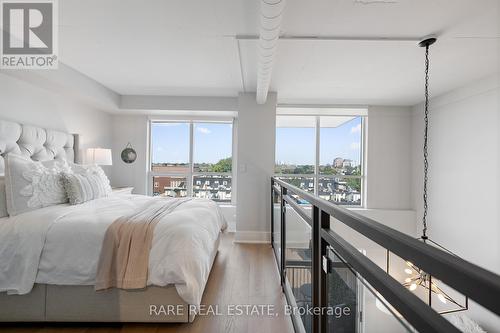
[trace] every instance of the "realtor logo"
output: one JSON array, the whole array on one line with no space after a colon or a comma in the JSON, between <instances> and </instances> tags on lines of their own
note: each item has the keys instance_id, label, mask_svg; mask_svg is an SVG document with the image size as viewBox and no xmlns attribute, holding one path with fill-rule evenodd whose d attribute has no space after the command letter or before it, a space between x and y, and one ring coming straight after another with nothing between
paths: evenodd
<instances>
[{"instance_id":1,"label":"realtor logo","mask_svg":"<svg viewBox=\"0 0 500 333\"><path fill-rule=\"evenodd\" d=\"M14 69L56 69L58 64L57 49L57 34L58 30L57 19L57 5L56 0L33 0L29 1L11 0L0 0L1 14L1 26L2 30L1 39L1 58L0 67Z\"/></svg>"}]
</instances>

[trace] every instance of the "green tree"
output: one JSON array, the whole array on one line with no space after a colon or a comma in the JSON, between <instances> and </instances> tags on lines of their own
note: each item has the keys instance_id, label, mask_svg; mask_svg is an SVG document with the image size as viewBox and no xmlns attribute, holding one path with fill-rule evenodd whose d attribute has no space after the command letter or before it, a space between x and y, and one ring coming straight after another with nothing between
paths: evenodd
<instances>
[{"instance_id":1,"label":"green tree","mask_svg":"<svg viewBox=\"0 0 500 333\"><path fill-rule=\"evenodd\" d=\"M330 166L331 165L328 165L324 166L320 166L320 171L322 174L329 175L334 175L338 174L338 171Z\"/></svg>"},{"instance_id":2,"label":"green tree","mask_svg":"<svg viewBox=\"0 0 500 333\"><path fill-rule=\"evenodd\" d=\"M298 165L293 172L293 174L307 174L314 173L314 166L310 165Z\"/></svg>"},{"instance_id":3,"label":"green tree","mask_svg":"<svg viewBox=\"0 0 500 333\"><path fill-rule=\"evenodd\" d=\"M347 180L347 184L350 188L355 190L359 192L361 192L361 179L359 178L348 178ZM356 166L358 167L351 168L351 175L355 175L357 176L361 175L361 166Z\"/></svg>"},{"instance_id":4,"label":"green tree","mask_svg":"<svg viewBox=\"0 0 500 333\"><path fill-rule=\"evenodd\" d=\"M359 192L361 191L361 179L357 178L348 178L347 180L347 184L350 188L355 190Z\"/></svg>"},{"instance_id":5,"label":"green tree","mask_svg":"<svg viewBox=\"0 0 500 333\"><path fill-rule=\"evenodd\" d=\"M230 157L218 161L217 163L212 166L212 168L211 172L222 172L220 173L227 172L231 172L232 168L232 158Z\"/></svg>"}]
</instances>

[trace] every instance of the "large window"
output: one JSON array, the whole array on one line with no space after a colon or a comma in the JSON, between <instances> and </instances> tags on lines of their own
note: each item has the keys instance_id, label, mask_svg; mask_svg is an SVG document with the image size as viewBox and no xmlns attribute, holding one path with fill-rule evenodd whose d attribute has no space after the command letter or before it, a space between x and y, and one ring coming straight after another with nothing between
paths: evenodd
<instances>
[{"instance_id":1,"label":"large window","mask_svg":"<svg viewBox=\"0 0 500 333\"><path fill-rule=\"evenodd\" d=\"M364 128L362 116L310 116L280 115L277 118L276 141L276 162L275 173L282 179L304 190L315 194L325 199L342 205L361 206L364 179L363 170L363 136Z\"/></svg>"},{"instance_id":2,"label":"large window","mask_svg":"<svg viewBox=\"0 0 500 333\"><path fill-rule=\"evenodd\" d=\"M233 137L232 122L199 122L195 121L181 122L152 121L151 126L151 145L150 149L151 163L152 195L157 196L180 197L191 196L201 198L207 198L222 202L231 202L232 196L232 147Z\"/></svg>"}]
</instances>

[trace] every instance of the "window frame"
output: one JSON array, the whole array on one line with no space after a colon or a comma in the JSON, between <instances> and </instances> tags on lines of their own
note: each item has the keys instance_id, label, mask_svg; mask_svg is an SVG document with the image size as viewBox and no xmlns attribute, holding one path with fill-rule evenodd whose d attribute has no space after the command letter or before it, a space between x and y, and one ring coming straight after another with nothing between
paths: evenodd
<instances>
[{"instance_id":1,"label":"window frame","mask_svg":"<svg viewBox=\"0 0 500 333\"><path fill-rule=\"evenodd\" d=\"M222 205L226 204L236 205L235 168L235 118L212 119L198 118L194 119L149 119L148 124L148 163L147 167L148 187L148 193L151 197L153 194L153 182L154 177L182 177L186 179L186 197L193 197L194 178L197 176L231 176L231 201L215 201L217 204ZM231 124L232 128L232 133L231 137L232 143L231 157L232 161L232 165L231 172L194 172L194 126L198 123ZM152 126L159 123L183 123L189 125L189 146L188 171L184 172L156 172L152 170Z\"/></svg>"},{"instance_id":2,"label":"window frame","mask_svg":"<svg viewBox=\"0 0 500 333\"><path fill-rule=\"evenodd\" d=\"M283 174L273 173L277 177L313 178L314 182L314 189L313 193L315 196L319 196L319 181L321 178L326 179L332 179L336 178L343 179L350 179L348 178L360 179L361 182L360 205L356 205L344 204L343 207L350 208L365 208L366 204L366 197L367 193L366 188L366 161L367 157L366 150L366 139L367 115L354 115L352 116L361 118L360 159L361 175L332 175L320 174L320 153L321 131L321 117L325 117L346 116L344 115L336 115L332 114L318 115L294 114L278 114L275 116L280 117L305 116L315 117L315 158L314 173L308 174ZM276 160L275 162L275 168L276 166Z\"/></svg>"}]
</instances>

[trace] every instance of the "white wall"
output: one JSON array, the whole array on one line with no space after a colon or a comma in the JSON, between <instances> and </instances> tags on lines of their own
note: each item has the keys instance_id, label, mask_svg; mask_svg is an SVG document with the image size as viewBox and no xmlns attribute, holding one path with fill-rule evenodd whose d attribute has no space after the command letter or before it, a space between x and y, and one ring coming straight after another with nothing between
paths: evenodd
<instances>
[{"instance_id":1,"label":"white wall","mask_svg":"<svg viewBox=\"0 0 500 333\"><path fill-rule=\"evenodd\" d=\"M110 111L117 110L120 100L120 96L115 92L87 76L60 62L57 70L0 70L0 73L22 80L39 87L52 91L83 104L88 104L97 109Z\"/></svg>"},{"instance_id":2,"label":"white wall","mask_svg":"<svg viewBox=\"0 0 500 333\"><path fill-rule=\"evenodd\" d=\"M274 174L275 153L276 93L270 93L266 103L262 105L256 104L255 93L241 93L238 99L238 133L237 154L238 161L237 176L238 182L237 191L236 228L237 234L235 238L239 241L270 241L270 177Z\"/></svg>"},{"instance_id":3,"label":"white wall","mask_svg":"<svg viewBox=\"0 0 500 333\"><path fill-rule=\"evenodd\" d=\"M148 191L147 175L148 169L148 120L147 116L132 116L114 115L112 118L112 130L113 168L111 181L114 186L118 187L133 186L134 190L133 193L147 195ZM124 163L121 159L121 151L126 147L129 142L136 151L137 157L136 162L129 164Z\"/></svg>"},{"instance_id":4,"label":"white wall","mask_svg":"<svg viewBox=\"0 0 500 333\"><path fill-rule=\"evenodd\" d=\"M53 91L28 82L12 76L0 73L0 118L37 126L59 130L71 133L77 133L81 135L81 148L95 147L111 148L110 118L108 114L73 99L64 96ZM38 80L36 84L42 84Z\"/></svg>"},{"instance_id":5,"label":"white wall","mask_svg":"<svg viewBox=\"0 0 500 333\"><path fill-rule=\"evenodd\" d=\"M380 106L378 107L370 107L368 112L367 131L366 192L366 208L375 209L411 209L411 166L410 162L411 150L411 107L394 107Z\"/></svg>"},{"instance_id":6,"label":"white wall","mask_svg":"<svg viewBox=\"0 0 500 333\"><path fill-rule=\"evenodd\" d=\"M465 259L500 274L500 217L499 213L500 191L500 137L500 80L493 76L433 99L430 108L429 153L429 211L428 220L430 237ZM422 191L423 159L422 155L423 133L423 108L420 104L414 108L412 120L412 141L413 189L412 194L413 206L417 212L417 222L420 223L422 214ZM473 304L468 314L481 323L487 330L496 331L500 326L500 319L492 317Z\"/></svg>"},{"instance_id":7,"label":"white wall","mask_svg":"<svg viewBox=\"0 0 500 333\"><path fill-rule=\"evenodd\" d=\"M237 108L237 97L219 97L197 96L186 97L184 96L163 96L123 95L120 99L120 109L152 113L159 110L171 111L176 110L190 111L197 110L210 114L213 112L224 111L235 111Z\"/></svg>"}]
</instances>

